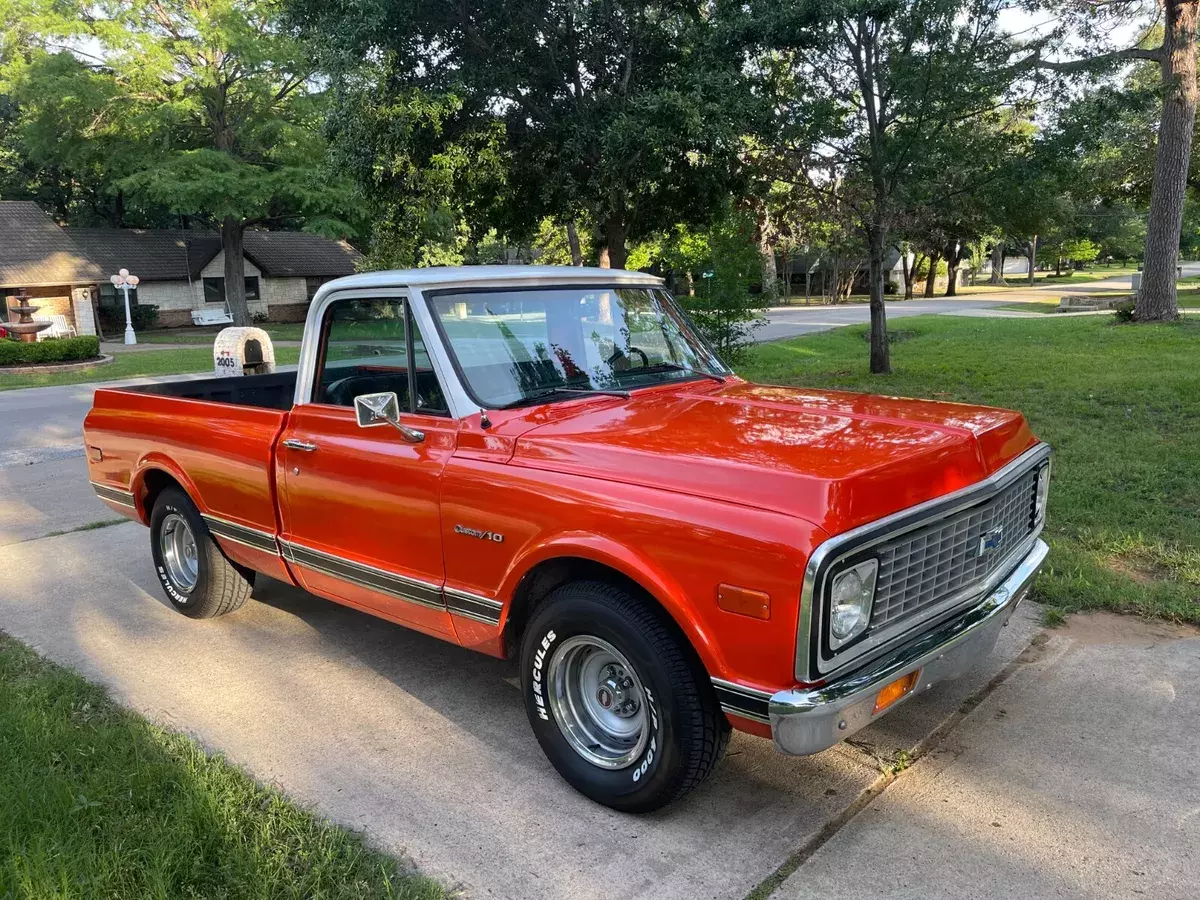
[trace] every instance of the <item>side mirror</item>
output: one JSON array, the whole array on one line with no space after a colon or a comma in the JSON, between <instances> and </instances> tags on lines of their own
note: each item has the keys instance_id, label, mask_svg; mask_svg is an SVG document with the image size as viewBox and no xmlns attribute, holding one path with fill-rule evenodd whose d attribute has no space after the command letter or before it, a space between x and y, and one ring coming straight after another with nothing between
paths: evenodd
<instances>
[{"instance_id":1,"label":"side mirror","mask_svg":"<svg viewBox=\"0 0 1200 900\"><path fill-rule=\"evenodd\" d=\"M424 432L410 428L400 423L398 398L395 392L384 392L382 393L366 394L355 397L355 408L357 424L361 428L375 427L385 425L390 425L400 432L406 441L416 444L425 440Z\"/></svg>"}]
</instances>

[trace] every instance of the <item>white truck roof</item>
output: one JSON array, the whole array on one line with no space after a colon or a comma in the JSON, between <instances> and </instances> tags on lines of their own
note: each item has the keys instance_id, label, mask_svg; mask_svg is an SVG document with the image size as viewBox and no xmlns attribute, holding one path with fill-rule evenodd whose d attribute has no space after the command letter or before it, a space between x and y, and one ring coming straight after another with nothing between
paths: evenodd
<instances>
[{"instance_id":1,"label":"white truck roof","mask_svg":"<svg viewBox=\"0 0 1200 900\"><path fill-rule=\"evenodd\" d=\"M663 279L642 272L591 267L549 266L516 266L494 265L482 266L431 267L426 268L369 272L339 278L329 282L321 287L321 295L335 290L410 286L427 289L447 287L476 287L492 285L514 287L559 283L576 284L595 282L660 286Z\"/></svg>"}]
</instances>

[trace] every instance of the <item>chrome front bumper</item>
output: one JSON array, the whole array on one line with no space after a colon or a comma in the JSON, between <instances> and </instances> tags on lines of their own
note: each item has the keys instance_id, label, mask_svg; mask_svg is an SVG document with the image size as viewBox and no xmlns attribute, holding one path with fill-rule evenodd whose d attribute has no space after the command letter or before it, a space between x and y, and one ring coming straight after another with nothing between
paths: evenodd
<instances>
[{"instance_id":1,"label":"chrome front bumper","mask_svg":"<svg viewBox=\"0 0 1200 900\"><path fill-rule=\"evenodd\" d=\"M941 681L957 677L992 650L1002 628L1024 596L1050 550L1040 538L1007 578L980 603L895 651L832 683L812 689L789 689L772 695L769 702L769 718L774 741L779 751L799 755L814 754L830 747L901 705L906 700ZM877 694L888 684L920 669L916 686L906 696L876 714L874 710Z\"/></svg>"}]
</instances>

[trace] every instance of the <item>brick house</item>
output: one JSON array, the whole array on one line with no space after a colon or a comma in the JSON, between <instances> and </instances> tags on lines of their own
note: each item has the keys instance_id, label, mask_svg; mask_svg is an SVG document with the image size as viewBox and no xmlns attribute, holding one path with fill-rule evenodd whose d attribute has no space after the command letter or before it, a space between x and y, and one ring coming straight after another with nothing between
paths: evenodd
<instances>
[{"instance_id":1,"label":"brick house","mask_svg":"<svg viewBox=\"0 0 1200 900\"><path fill-rule=\"evenodd\" d=\"M37 316L64 315L82 335L95 333L92 309L93 292L104 275L100 267L81 250L51 218L32 202L0 201L0 296L3 321L16 321L18 316L10 311L12 307L21 305L22 298L29 298L38 309Z\"/></svg>"},{"instance_id":2,"label":"brick house","mask_svg":"<svg viewBox=\"0 0 1200 900\"><path fill-rule=\"evenodd\" d=\"M225 308L224 257L218 233L194 230L59 227L32 202L0 201L0 292L17 293L23 286L32 298L32 285L19 283L31 276L59 278L53 290L62 295L62 283L96 300L100 309L111 308L119 320L123 297L109 283L109 277L124 267L141 279L130 301L158 306L158 325L172 327L192 324L192 310ZM244 235L245 288L251 314L275 321L303 321L316 288L330 279L354 273L360 254L346 243L302 232L272 232L248 230ZM77 303L68 318L80 333L94 333L88 302L86 323ZM38 316L60 311L42 308ZM8 272L18 262L22 267Z\"/></svg>"}]
</instances>

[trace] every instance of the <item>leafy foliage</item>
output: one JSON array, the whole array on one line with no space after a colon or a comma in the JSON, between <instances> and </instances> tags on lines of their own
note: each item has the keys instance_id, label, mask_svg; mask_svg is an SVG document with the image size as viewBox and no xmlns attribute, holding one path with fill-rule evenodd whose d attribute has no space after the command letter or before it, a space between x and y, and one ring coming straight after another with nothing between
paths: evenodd
<instances>
[{"instance_id":1,"label":"leafy foliage","mask_svg":"<svg viewBox=\"0 0 1200 900\"><path fill-rule=\"evenodd\" d=\"M337 133L352 131L354 155L346 162L360 184L398 176L453 212L476 204L469 161L489 173L501 159L506 173L504 190L490 209L492 223L511 236L532 234L545 217L565 222L584 216L598 231L613 266L623 266L627 243L679 223L707 222L733 188L740 137L749 129L753 97L741 75L742 54L721 24L724 4L674 3L545 4L528 0L465 7L447 0L416 5L398 0L353 0L334 6L312 0L295 0L292 15L333 76ZM415 203L409 229L421 234L438 204L429 199ZM445 190L436 191L406 170L410 159L422 173L429 167ZM483 160L469 150L481 142L488 148Z\"/></svg>"},{"instance_id":2,"label":"leafy foliage","mask_svg":"<svg viewBox=\"0 0 1200 900\"><path fill-rule=\"evenodd\" d=\"M749 290L759 276L760 259L752 239L754 221L746 214L728 210L716 225L704 232L696 232L681 226L664 242L663 257L676 273L682 273L693 289L678 296L692 320L724 361L733 364L742 358L755 329L762 324L763 298Z\"/></svg>"}]
</instances>

